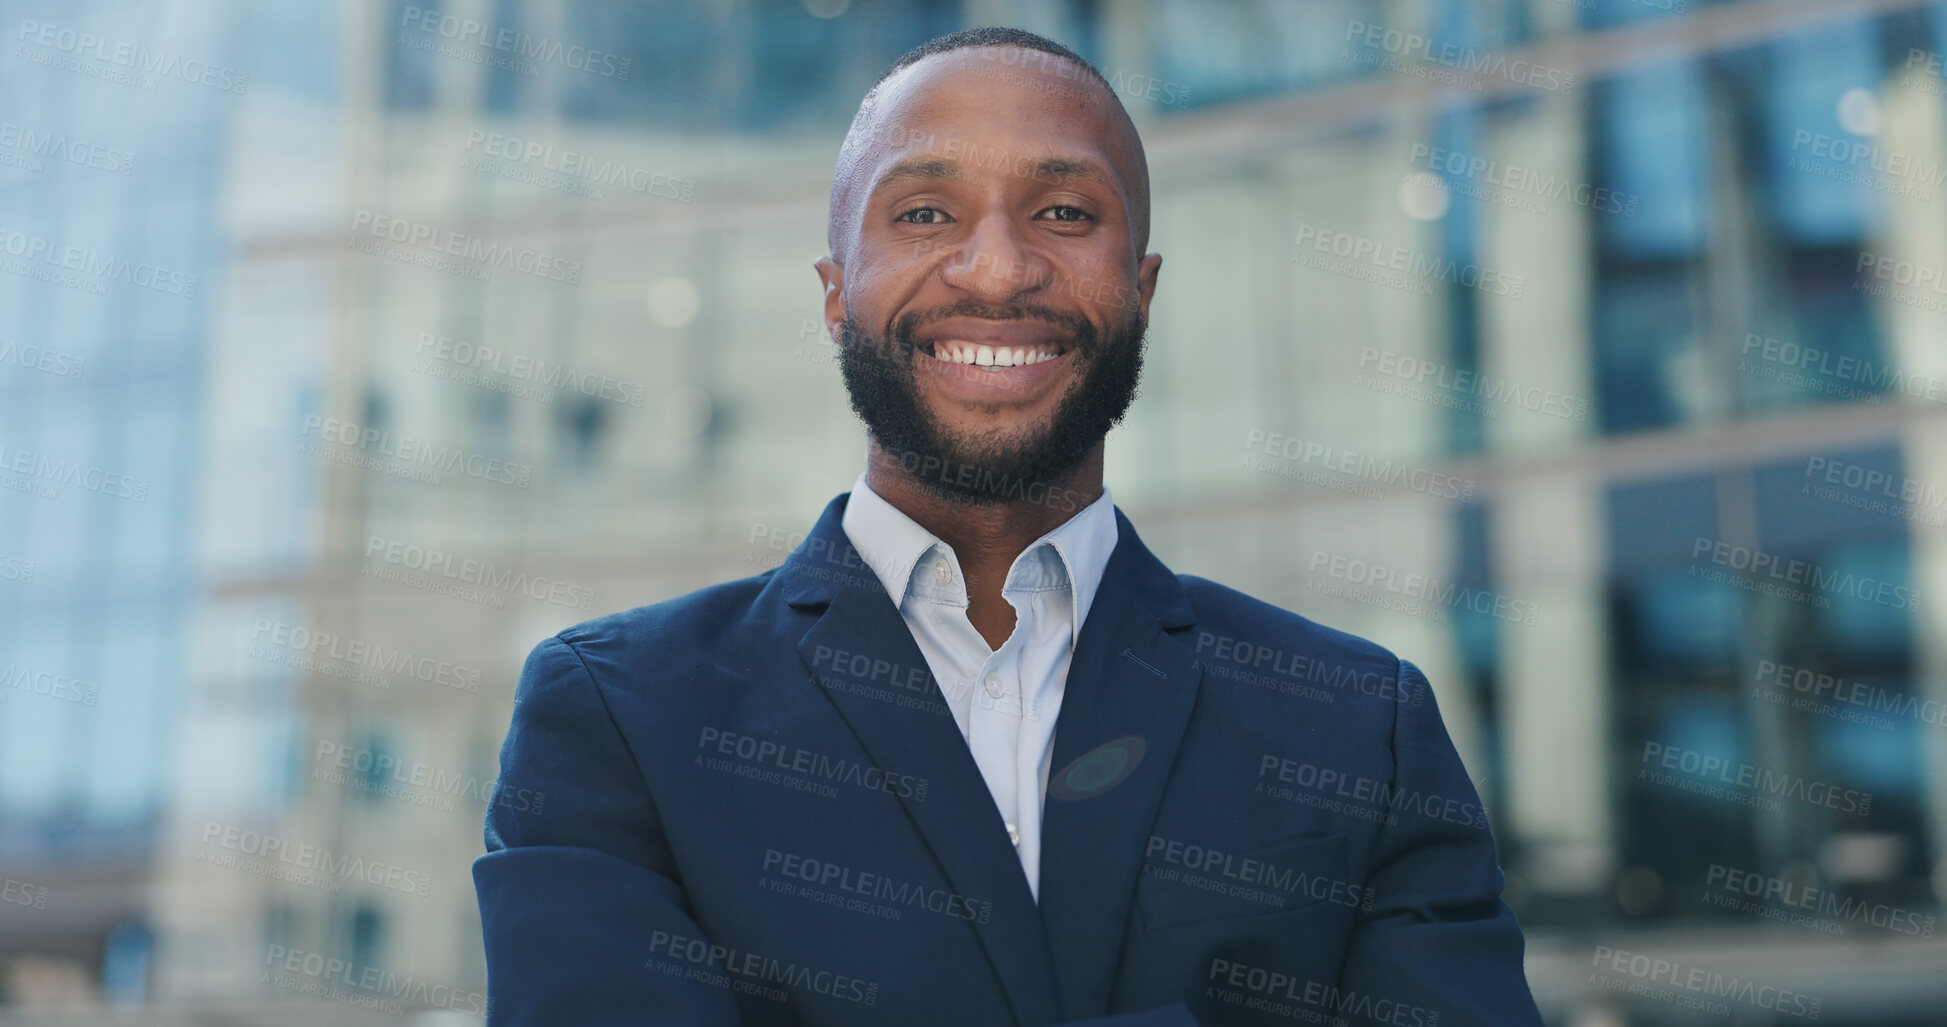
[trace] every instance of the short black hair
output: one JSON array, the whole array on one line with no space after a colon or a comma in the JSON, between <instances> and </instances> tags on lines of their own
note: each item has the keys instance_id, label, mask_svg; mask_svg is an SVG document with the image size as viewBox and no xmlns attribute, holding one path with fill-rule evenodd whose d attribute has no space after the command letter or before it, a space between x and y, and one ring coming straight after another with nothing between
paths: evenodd
<instances>
[{"instance_id":1,"label":"short black hair","mask_svg":"<svg viewBox=\"0 0 1947 1027\"><path fill-rule=\"evenodd\" d=\"M1096 67L1071 49L1043 36L1017 28L998 26L986 26L966 29L933 38L906 52L885 69L874 82L874 88L901 69L931 56L966 48L985 46L1017 47L1048 54L1065 61L1085 72L1114 96L1115 89Z\"/></svg>"}]
</instances>

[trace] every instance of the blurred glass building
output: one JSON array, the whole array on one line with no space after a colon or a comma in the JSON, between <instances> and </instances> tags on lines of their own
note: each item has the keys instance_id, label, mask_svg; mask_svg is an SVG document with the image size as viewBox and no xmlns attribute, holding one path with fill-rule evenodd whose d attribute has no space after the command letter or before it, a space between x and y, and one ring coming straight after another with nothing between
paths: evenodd
<instances>
[{"instance_id":1,"label":"blurred glass building","mask_svg":"<svg viewBox=\"0 0 1947 1027\"><path fill-rule=\"evenodd\" d=\"M1164 254L1141 398L1109 443L1107 482L1163 560L1383 644L1422 665L1491 815L1541 1006L1555 1025L1797 1022L1780 990L1806 997L1822 1023L1885 1027L1947 1023L1947 942L1937 937L1947 865L1947 4L1891 0L1087 0L595 2L16 3L0 26L0 853L0 1023L168 1023L462 1023L477 1019L486 980L470 876L521 659L567 624L775 566L862 466L864 434L846 404L815 288L833 156L859 98L890 60L927 37L974 24L1014 24L1066 42L1100 66L1142 129L1153 178L1152 249ZM1700 991L1630 969L1639 955L1749 986Z\"/></svg>"}]
</instances>

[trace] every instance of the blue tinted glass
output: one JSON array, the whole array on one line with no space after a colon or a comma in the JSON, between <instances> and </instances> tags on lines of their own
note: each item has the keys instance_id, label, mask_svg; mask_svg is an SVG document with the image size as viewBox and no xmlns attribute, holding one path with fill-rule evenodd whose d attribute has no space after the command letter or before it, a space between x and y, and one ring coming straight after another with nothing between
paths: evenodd
<instances>
[{"instance_id":1,"label":"blue tinted glass","mask_svg":"<svg viewBox=\"0 0 1947 1027\"><path fill-rule=\"evenodd\" d=\"M1908 505L1900 498L1909 481L1902 470L1898 447L1888 446L1812 453L1755 469L1755 506L1763 548L1782 552L1805 553L1852 541L1905 538L1907 522L1900 512ZM1940 498L1947 498L1937 487L1934 491Z\"/></svg>"},{"instance_id":2,"label":"blue tinted glass","mask_svg":"<svg viewBox=\"0 0 1947 1027\"><path fill-rule=\"evenodd\" d=\"M1613 487L1609 494L1609 525L1612 563L1624 574L1662 564L1687 568L1694 560L1699 538L1707 542L1719 537L1715 480L1708 476L1702 475Z\"/></svg>"},{"instance_id":3,"label":"blue tinted glass","mask_svg":"<svg viewBox=\"0 0 1947 1027\"><path fill-rule=\"evenodd\" d=\"M1872 174L1873 138L1853 133L1840 121L1841 102L1849 90L1869 88L1881 78L1874 23L1844 20L1781 39L1771 47L1772 69L1765 91L1766 148L1778 226L1793 241L1836 244L1861 237L1876 194L1872 188L1847 179Z\"/></svg>"},{"instance_id":4,"label":"blue tinted glass","mask_svg":"<svg viewBox=\"0 0 1947 1027\"><path fill-rule=\"evenodd\" d=\"M1911 581L1910 551L1902 541L1855 544L1823 554L1817 562L1820 571L1834 579L1825 590L1831 604L1819 608L1819 624L1825 644L1837 652L1856 659L1896 659L1909 650L1915 612L1932 599Z\"/></svg>"},{"instance_id":5,"label":"blue tinted glass","mask_svg":"<svg viewBox=\"0 0 1947 1027\"><path fill-rule=\"evenodd\" d=\"M1603 218L1604 240L1611 253L1640 258L1671 257L1695 253L1703 243L1706 223L1707 151L1706 106L1710 102L1699 63L1693 60L1675 60L1618 73L1595 89L1600 175L1611 189L1641 198L1635 217Z\"/></svg>"},{"instance_id":6,"label":"blue tinted glass","mask_svg":"<svg viewBox=\"0 0 1947 1027\"><path fill-rule=\"evenodd\" d=\"M1927 761L1922 745L1919 726L1910 720L1880 716L1881 723L1820 717L1817 739L1820 766L1835 779L1849 786L1875 793L1876 804L1879 795L1891 793L1909 795L1918 793L1925 785Z\"/></svg>"}]
</instances>

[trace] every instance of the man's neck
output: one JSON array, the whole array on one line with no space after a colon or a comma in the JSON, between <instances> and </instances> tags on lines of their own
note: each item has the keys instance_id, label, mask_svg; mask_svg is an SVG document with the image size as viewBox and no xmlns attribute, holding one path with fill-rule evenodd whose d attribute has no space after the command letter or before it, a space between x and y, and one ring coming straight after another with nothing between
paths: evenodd
<instances>
[{"instance_id":1,"label":"man's neck","mask_svg":"<svg viewBox=\"0 0 1947 1027\"><path fill-rule=\"evenodd\" d=\"M1058 480L1022 483L1022 498L976 505L945 498L928 489L920 477L901 468L899 461L870 439L865 481L872 491L951 547L967 580L970 619L993 649L998 649L1012 631L1015 612L1000 594L1013 561L1034 542L1101 497L1103 443L1098 443L1078 466Z\"/></svg>"}]
</instances>

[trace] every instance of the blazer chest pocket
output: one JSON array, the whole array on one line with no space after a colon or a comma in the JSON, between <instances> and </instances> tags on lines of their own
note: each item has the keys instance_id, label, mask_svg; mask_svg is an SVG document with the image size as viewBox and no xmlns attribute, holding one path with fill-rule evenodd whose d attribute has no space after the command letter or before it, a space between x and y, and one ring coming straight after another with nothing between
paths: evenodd
<instances>
[{"instance_id":1,"label":"blazer chest pocket","mask_svg":"<svg viewBox=\"0 0 1947 1027\"><path fill-rule=\"evenodd\" d=\"M1342 834L1315 834L1280 839L1254 849L1235 853L1187 845L1157 854L1145 862L1136 889L1136 901L1145 931L1205 921L1278 914L1328 902L1356 908L1363 905L1367 892L1361 883L1346 881L1346 836Z\"/></svg>"}]
</instances>

